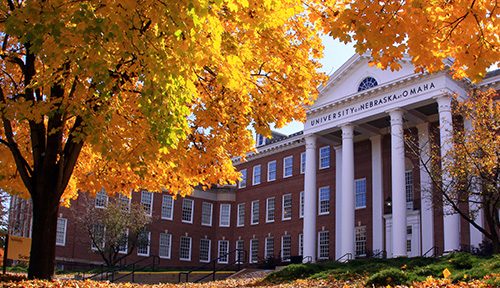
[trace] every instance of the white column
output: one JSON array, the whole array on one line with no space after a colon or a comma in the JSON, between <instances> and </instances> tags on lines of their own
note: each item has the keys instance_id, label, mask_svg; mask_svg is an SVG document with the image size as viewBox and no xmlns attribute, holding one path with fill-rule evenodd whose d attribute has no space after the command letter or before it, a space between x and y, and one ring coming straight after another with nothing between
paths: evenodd
<instances>
[{"instance_id":1,"label":"white column","mask_svg":"<svg viewBox=\"0 0 500 288\"><path fill-rule=\"evenodd\" d=\"M393 252L392 257L407 256L407 219L405 179L405 150L403 124L403 111L400 109L396 109L389 112L391 119L391 164L392 186L392 217L393 221L392 226L392 238Z\"/></svg>"},{"instance_id":2,"label":"white column","mask_svg":"<svg viewBox=\"0 0 500 288\"><path fill-rule=\"evenodd\" d=\"M383 221L384 201L383 197L382 174L382 156L381 135L377 135L370 138L371 142L372 152L372 195L373 207L372 211L373 239L373 251L380 251L384 250L383 247L384 244L383 239L384 232Z\"/></svg>"},{"instance_id":3,"label":"white column","mask_svg":"<svg viewBox=\"0 0 500 288\"><path fill-rule=\"evenodd\" d=\"M316 135L308 135L305 137L306 147L306 158L304 184L304 207L303 230L303 251L304 261L307 261L306 257L312 257L312 263L316 262L316 224L317 208L316 173Z\"/></svg>"},{"instance_id":4,"label":"white column","mask_svg":"<svg viewBox=\"0 0 500 288\"><path fill-rule=\"evenodd\" d=\"M469 211L477 211L476 217L474 222L480 226L480 227L484 227L484 212L479 203L482 197L478 195L469 195ZM478 248L480 243L482 243L484 239L484 234L482 233L475 227L470 223L470 246ZM478 192L481 188L481 183L479 178L475 177L473 180L471 189ZM464 120L464 128L469 134L473 128L472 125L472 120L469 118Z\"/></svg>"},{"instance_id":5,"label":"white column","mask_svg":"<svg viewBox=\"0 0 500 288\"><path fill-rule=\"evenodd\" d=\"M342 168L341 170L342 164L342 146L337 146L333 148L335 148L336 156L336 161L335 165L336 169L335 182L336 186L335 191L335 200L336 204L335 215L335 240L336 238L335 245L336 249L335 250L335 259L339 259L342 255L341 241L342 229L342 191Z\"/></svg>"},{"instance_id":6,"label":"white column","mask_svg":"<svg viewBox=\"0 0 500 288\"><path fill-rule=\"evenodd\" d=\"M440 134L441 156L444 160L448 151L450 151L453 147L453 122L451 108L451 98L446 95L437 98L440 126ZM450 206L445 205L443 208L444 212L443 220L444 226L444 251L449 252L460 249L460 229L459 231L460 223L460 217L457 213L453 213ZM447 173L445 165L442 160L441 164L442 166L442 184L445 188L451 180L451 176Z\"/></svg>"},{"instance_id":7,"label":"white column","mask_svg":"<svg viewBox=\"0 0 500 288\"><path fill-rule=\"evenodd\" d=\"M432 200L432 179L422 163L429 163L430 155L429 123L425 122L417 125L420 154L420 185L421 189L420 193L421 199L421 216L422 246L422 253L425 253L434 247L434 220ZM427 164L429 170L431 164Z\"/></svg>"},{"instance_id":8,"label":"white column","mask_svg":"<svg viewBox=\"0 0 500 288\"><path fill-rule=\"evenodd\" d=\"M341 228L342 233L341 237L342 241L341 245L342 255L350 252L354 258L355 255L355 236L354 232L355 220L355 206L354 183L354 142L353 137L354 131L352 123L341 126L342 130L342 224Z\"/></svg>"}]
</instances>

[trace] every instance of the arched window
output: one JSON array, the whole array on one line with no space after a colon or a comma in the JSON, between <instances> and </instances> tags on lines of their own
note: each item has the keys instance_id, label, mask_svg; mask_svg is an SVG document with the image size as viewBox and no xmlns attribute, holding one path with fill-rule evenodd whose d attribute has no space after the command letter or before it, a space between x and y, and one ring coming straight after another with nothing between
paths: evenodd
<instances>
[{"instance_id":1,"label":"arched window","mask_svg":"<svg viewBox=\"0 0 500 288\"><path fill-rule=\"evenodd\" d=\"M376 79L372 77L365 77L361 82L358 87L358 92L371 88L378 85L378 83Z\"/></svg>"}]
</instances>

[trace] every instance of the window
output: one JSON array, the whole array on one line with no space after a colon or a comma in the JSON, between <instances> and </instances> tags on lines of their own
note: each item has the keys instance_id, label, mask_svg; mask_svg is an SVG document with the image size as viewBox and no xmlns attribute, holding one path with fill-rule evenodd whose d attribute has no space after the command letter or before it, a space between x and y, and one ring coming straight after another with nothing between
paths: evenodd
<instances>
[{"instance_id":1,"label":"window","mask_svg":"<svg viewBox=\"0 0 500 288\"><path fill-rule=\"evenodd\" d=\"M207 226L212 226L212 221L213 205L212 203L204 202L203 201L202 208L202 215L201 224Z\"/></svg>"},{"instance_id":2,"label":"window","mask_svg":"<svg viewBox=\"0 0 500 288\"><path fill-rule=\"evenodd\" d=\"M231 204L221 204L220 207L220 227L229 227L230 225L230 216Z\"/></svg>"},{"instance_id":3,"label":"window","mask_svg":"<svg viewBox=\"0 0 500 288\"><path fill-rule=\"evenodd\" d=\"M171 251L172 235L170 234L164 233L160 233L159 248L159 254L160 258L165 258L170 259L171 257Z\"/></svg>"},{"instance_id":4,"label":"window","mask_svg":"<svg viewBox=\"0 0 500 288\"><path fill-rule=\"evenodd\" d=\"M284 158L284 178L289 177L291 177L293 174L293 156L289 156Z\"/></svg>"},{"instance_id":5,"label":"window","mask_svg":"<svg viewBox=\"0 0 500 288\"><path fill-rule=\"evenodd\" d=\"M365 77L361 82L358 87L358 92L374 87L378 85L378 82L372 77Z\"/></svg>"},{"instance_id":6,"label":"window","mask_svg":"<svg viewBox=\"0 0 500 288\"><path fill-rule=\"evenodd\" d=\"M283 261L289 261L291 256L291 235L283 235L281 241L281 257Z\"/></svg>"},{"instance_id":7,"label":"window","mask_svg":"<svg viewBox=\"0 0 500 288\"><path fill-rule=\"evenodd\" d=\"M306 157L306 153L304 152L302 153L301 154L301 166L300 173L303 174L305 173Z\"/></svg>"},{"instance_id":8,"label":"window","mask_svg":"<svg viewBox=\"0 0 500 288\"><path fill-rule=\"evenodd\" d=\"M147 231L145 231L141 233L139 237L139 241L137 247L137 255L140 256L149 256L150 246L150 240L151 232Z\"/></svg>"},{"instance_id":9,"label":"window","mask_svg":"<svg viewBox=\"0 0 500 288\"><path fill-rule=\"evenodd\" d=\"M328 259L329 257L329 232L327 231L321 231L320 233L319 231L318 244L318 258L321 259Z\"/></svg>"},{"instance_id":10,"label":"window","mask_svg":"<svg viewBox=\"0 0 500 288\"><path fill-rule=\"evenodd\" d=\"M229 252L229 241L227 240L219 240L219 256L218 263L228 263L228 257L227 253Z\"/></svg>"},{"instance_id":11,"label":"window","mask_svg":"<svg viewBox=\"0 0 500 288\"><path fill-rule=\"evenodd\" d=\"M95 199L95 207L98 208L107 208L108 202L109 197L108 196L104 189L98 192L97 193Z\"/></svg>"},{"instance_id":12,"label":"window","mask_svg":"<svg viewBox=\"0 0 500 288\"><path fill-rule=\"evenodd\" d=\"M253 167L253 181L252 185L257 185L261 183L261 165L258 165Z\"/></svg>"},{"instance_id":13,"label":"window","mask_svg":"<svg viewBox=\"0 0 500 288\"><path fill-rule=\"evenodd\" d=\"M63 218L59 218L57 219L56 240L56 245L65 246L66 231L67 225L67 219Z\"/></svg>"},{"instance_id":14,"label":"window","mask_svg":"<svg viewBox=\"0 0 500 288\"><path fill-rule=\"evenodd\" d=\"M413 203L414 199L413 188L413 175L412 170L409 170L405 172L405 178L406 196L407 210L413 210Z\"/></svg>"},{"instance_id":15,"label":"window","mask_svg":"<svg viewBox=\"0 0 500 288\"><path fill-rule=\"evenodd\" d=\"M299 255L303 255L303 234L299 234Z\"/></svg>"},{"instance_id":16,"label":"window","mask_svg":"<svg viewBox=\"0 0 500 288\"><path fill-rule=\"evenodd\" d=\"M355 190L356 208L365 208L366 206L366 179L357 179L359 180L355 180Z\"/></svg>"},{"instance_id":17,"label":"window","mask_svg":"<svg viewBox=\"0 0 500 288\"><path fill-rule=\"evenodd\" d=\"M144 210L148 216L152 216L153 200L153 193L148 191L143 190L141 193L141 203Z\"/></svg>"},{"instance_id":18,"label":"window","mask_svg":"<svg viewBox=\"0 0 500 288\"><path fill-rule=\"evenodd\" d=\"M185 261L190 261L191 259L191 244L192 238L190 237L185 236L181 236L180 240L179 259Z\"/></svg>"},{"instance_id":19,"label":"window","mask_svg":"<svg viewBox=\"0 0 500 288\"><path fill-rule=\"evenodd\" d=\"M237 263L243 263L244 259L244 240L237 240L236 243L236 249L240 250L236 253L236 259Z\"/></svg>"},{"instance_id":20,"label":"window","mask_svg":"<svg viewBox=\"0 0 500 288\"><path fill-rule=\"evenodd\" d=\"M301 191L300 194L300 202L299 213L299 217L302 218L304 217L304 191Z\"/></svg>"},{"instance_id":21,"label":"window","mask_svg":"<svg viewBox=\"0 0 500 288\"><path fill-rule=\"evenodd\" d=\"M252 201L252 211L251 220L251 224L254 225L259 223L259 200L256 200Z\"/></svg>"},{"instance_id":22,"label":"window","mask_svg":"<svg viewBox=\"0 0 500 288\"><path fill-rule=\"evenodd\" d=\"M211 240L207 239L201 239L200 242L200 257L199 255L200 262L209 262L210 260L210 252Z\"/></svg>"},{"instance_id":23,"label":"window","mask_svg":"<svg viewBox=\"0 0 500 288\"><path fill-rule=\"evenodd\" d=\"M162 219L173 220L174 202L174 200L172 196L170 195L163 195L162 208L161 213L161 217Z\"/></svg>"},{"instance_id":24,"label":"window","mask_svg":"<svg viewBox=\"0 0 500 288\"><path fill-rule=\"evenodd\" d=\"M276 161L272 161L268 163L268 182L276 180Z\"/></svg>"},{"instance_id":25,"label":"window","mask_svg":"<svg viewBox=\"0 0 500 288\"><path fill-rule=\"evenodd\" d=\"M269 198L267 198L266 204L267 202L266 211L266 222L274 222L275 214L275 198L273 197Z\"/></svg>"},{"instance_id":26,"label":"window","mask_svg":"<svg viewBox=\"0 0 500 288\"><path fill-rule=\"evenodd\" d=\"M322 169L330 167L330 147L328 146L324 147L321 147L319 152L320 156L319 162L320 166L319 168Z\"/></svg>"},{"instance_id":27,"label":"window","mask_svg":"<svg viewBox=\"0 0 500 288\"><path fill-rule=\"evenodd\" d=\"M244 226L245 220L245 203L241 203L239 204L238 205L237 223L238 228L239 227Z\"/></svg>"},{"instance_id":28,"label":"window","mask_svg":"<svg viewBox=\"0 0 500 288\"><path fill-rule=\"evenodd\" d=\"M104 225L98 224L94 224L93 227L93 236L91 248L94 250L104 249L105 245L105 234L106 228Z\"/></svg>"},{"instance_id":29,"label":"window","mask_svg":"<svg viewBox=\"0 0 500 288\"><path fill-rule=\"evenodd\" d=\"M287 195L283 195L283 200L282 219L284 220L289 220L291 219L292 203L292 194L285 194Z\"/></svg>"},{"instance_id":30,"label":"window","mask_svg":"<svg viewBox=\"0 0 500 288\"><path fill-rule=\"evenodd\" d=\"M189 223L193 223L193 211L194 201L190 199L183 199L182 218L182 222Z\"/></svg>"},{"instance_id":31,"label":"window","mask_svg":"<svg viewBox=\"0 0 500 288\"><path fill-rule=\"evenodd\" d=\"M124 254L126 254L128 251L128 240L129 230L127 227L124 232L122 234L118 244L118 252Z\"/></svg>"},{"instance_id":32,"label":"window","mask_svg":"<svg viewBox=\"0 0 500 288\"><path fill-rule=\"evenodd\" d=\"M250 242L250 263L257 263L258 261L258 239L251 239Z\"/></svg>"},{"instance_id":33,"label":"window","mask_svg":"<svg viewBox=\"0 0 500 288\"><path fill-rule=\"evenodd\" d=\"M266 144L265 141L265 137L261 134L257 134L256 137L257 138L256 141L257 142L256 145L258 147Z\"/></svg>"},{"instance_id":34,"label":"window","mask_svg":"<svg viewBox=\"0 0 500 288\"><path fill-rule=\"evenodd\" d=\"M318 201L319 207L319 215L327 214L329 213L330 199L330 188L328 187L322 187L320 188L319 189L319 203Z\"/></svg>"},{"instance_id":35,"label":"window","mask_svg":"<svg viewBox=\"0 0 500 288\"><path fill-rule=\"evenodd\" d=\"M272 257L274 257L274 238L272 237L268 237L266 238L265 239L265 255L264 255L266 259Z\"/></svg>"},{"instance_id":36,"label":"window","mask_svg":"<svg viewBox=\"0 0 500 288\"><path fill-rule=\"evenodd\" d=\"M241 175L241 179L239 183L239 188L244 188L246 187L247 171L246 169L240 171Z\"/></svg>"},{"instance_id":37,"label":"window","mask_svg":"<svg viewBox=\"0 0 500 288\"><path fill-rule=\"evenodd\" d=\"M366 256L366 239L367 241L366 234L366 227L362 226L358 226L360 227L355 227L355 242L356 256Z\"/></svg>"},{"instance_id":38,"label":"window","mask_svg":"<svg viewBox=\"0 0 500 288\"><path fill-rule=\"evenodd\" d=\"M119 200L121 207L122 212L130 212L131 198L128 197L128 196L121 193L119 195Z\"/></svg>"},{"instance_id":39,"label":"window","mask_svg":"<svg viewBox=\"0 0 500 288\"><path fill-rule=\"evenodd\" d=\"M407 251L408 255L410 255L412 251L412 226L410 225L411 226L407 226Z\"/></svg>"}]
</instances>

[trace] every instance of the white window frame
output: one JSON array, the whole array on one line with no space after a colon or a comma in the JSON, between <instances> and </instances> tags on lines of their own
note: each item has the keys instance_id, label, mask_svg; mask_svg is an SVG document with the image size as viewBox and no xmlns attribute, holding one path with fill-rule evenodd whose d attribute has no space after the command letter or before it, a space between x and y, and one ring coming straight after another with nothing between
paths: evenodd
<instances>
[{"instance_id":1,"label":"white window frame","mask_svg":"<svg viewBox=\"0 0 500 288\"><path fill-rule=\"evenodd\" d=\"M206 226L212 226L213 212L213 204L208 202L203 202L202 205L202 212L201 225Z\"/></svg>"},{"instance_id":2,"label":"white window frame","mask_svg":"<svg viewBox=\"0 0 500 288\"><path fill-rule=\"evenodd\" d=\"M265 248L264 255L265 259L270 258L268 257L273 257L274 259L274 237L266 237L265 240Z\"/></svg>"},{"instance_id":3,"label":"white window frame","mask_svg":"<svg viewBox=\"0 0 500 288\"><path fill-rule=\"evenodd\" d=\"M66 239L67 225L67 220L68 219L59 217L57 220L56 237L56 245L59 246L65 246Z\"/></svg>"},{"instance_id":4,"label":"white window frame","mask_svg":"<svg viewBox=\"0 0 500 288\"><path fill-rule=\"evenodd\" d=\"M282 196L282 220L291 220L292 218L292 194L286 194Z\"/></svg>"},{"instance_id":5,"label":"white window frame","mask_svg":"<svg viewBox=\"0 0 500 288\"><path fill-rule=\"evenodd\" d=\"M324 146L319 149L319 169L325 169L330 167L330 159L331 151L329 146ZM323 155L324 151L325 151L328 150L328 155ZM327 163L323 163L323 160L327 161Z\"/></svg>"},{"instance_id":6,"label":"white window frame","mask_svg":"<svg viewBox=\"0 0 500 288\"><path fill-rule=\"evenodd\" d=\"M244 188L246 187L247 179L247 169L244 169L240 171L241 175L241 179L238 184L238 188Z\"/></svg>"},{"instance_id":7,"label":"white window frame","mask_svg":"<svg viewBox=\"0 0 500 288\"><path fill-rule=\"evenodd\" d=\"M302 152L300 158L301 160L300 173L303 174L305 173L306 159L306 152Z\"/></svg>"},{"instance_id":8,"label":"white window frame","mask_svg":"<svg viewBox=\"0 0 500 288\"><path fill-rule=\"evenodd\" d=\"M102 248L105 248L106 230L106 226L99 224L94 224L93 227L93 234L95 238L96 226L100 229L102 226ZM92 241L91 245L91 249L94 250L98 250L98 248L94 243L94 241ZM95 242L97 242L96 240Z\"/></svg>"},{"instance_id":9,"label":"white window frame","mask_svg":"<svg viewBox=\"0 0 500 288\"><path fill-rule=\"evenodd\" d=\"M173 220L174 209L174 205L175 201L171 194L163 194L162 201L161 219L172 220Z\"/></svg>"},{"instance_id":10,"label":"white window frame","mask_svg":"<svg viewBox=\"0 0 500 288\"><path fill-rule=\"evenodd\" d=\"M167 233L160 233L159 244L159 257L163 259L171 259L172 238L172 235ZM164 255L161 254L162 249L160 248L165 247L164 251L167 253ZM163 240L162 237L165 237Z\"/></svg>"},{"instance_id":11,"label":"white window frame","mask_svg":"<svg viewBox=\"0 0 500 288\"><path fill-rule=\"evenodd\" d=\"M356 227L355 228L355 255L356 257L361 256L366 256L367 246L367 235L366 226L358 226ZM365 253L358 253L362 250Z\"/></svg>"},{"instance_id":12,"label":"white window frame","mask_svg":"<svg viewBox=\"0 0 500 288\"><path fill-rule=\"evenodd\" d=\"M179 254L179 260L184 261L191 261L192 243L192 237L184 236L182 236L181 235L179 245L180 243ZM182 254L183 249L187 249L188 255L188 257L186 258L182 258L183 255ZM189 247L184 247L182 246L186 244L188 243L183 243L183 240L189 241Z\"/></svg>"},{"instance_id":13,"label":"white window frame","mask_svg":"<svg viewBox=\"0 0 500 288\"><path fill-rule=\"evenodd\" d=\"M109 197L103 188L102 190L96 193L95 202L95 207L98 208L107 209L108 204L109 200Z\"/></svg>"},{"instance_id":14,"label":"white window frame","mask_svg":"<svg viewBox=\"0 0 500 288\"><path fill-rule=\"evenodd\" d=\"M304 198L305 196L304 191L301 191L299 194L299 203L300 201L299 206L300 204L299 209L299 218L303 218L304 216Z\"/></svg>"},{"instance_id":15,"label":"white window frame","mask_svg":"<svg viewBox=\"0 0 500 288\"><path fill-rule=\"evenodd\" d=\"M251 221L251 225L255 225L259 224L260 205L259 200L255 200L253 201L252 202L252 208Z\"/></svg>"},{"instance_id":16,"label":"white window frame","mask_svg":"<svg viewBox=\"0 0 500 288\"><path fill-rule=\"evenodd\" d=\"M270 197L266 199L266 223L270 223L275 221L275 217L276 205L275 197Z\"/></svg>"},{"instance_id":17,"label":"white window frame","mask_svg":"<svg viewBox=\"0 0 500 288\"><path fill-rule=\"evenodd\" d=\"M288 156L283 159L283 178L293 177L293 154L292 156ZM290 164L288 165L287 166L287 161ZM289 171L289 173L286 172ZM288 161L289 160L291 161Z\"/></svg>"},{"instance_id":18,"label":"white window frame","mask_svg":"<svg viewBox=\"0 0 500 288\"><path fill-rule=\"evenodd\" d=\"M277 177L277 161L275 160L268 162L268 171L267 176L268 174L267 180L268 182L275 181ZM272 167L273 165L274 167L274 168Z\"/></svg>"},{"instance_id":19,"label":"white window frame","mask_svg":"<svg viewBox=\"0 0 500 288\"><path fill-rule=\"evenodd\" d=\"M258 261L258 239L253 238L255 239L250 239L250 245L249 262L252 263L257 263Z\"/></svg>"},{"instance_id":20,"label":"white window frame","mask_svg":"<svg viewBox=\"0 0 500 288\"><path fill-rule=\"evenodd\" d=\"M120 245L118 248L119 249L118 253L123 254L127 254L128 252L128 244L129 228L126 228L124 233L122 233L122 237L126 239L124 247Z\"/></svg>"},{"instance_id":21,"label":"white window frame","mask_svg":"<svg viewBox=\"0 0 500 288\"><path fill-rule=\"evenodd\" d=\"M291 235L283 235L281 238L281 257L282 261L290 261L291 259ZM287 239L287 244L285 247L285 239Z\"/></svg>"},{"instance_id":22,"label":"white window frame","mask_svg":"<svg viewBox=\"0 0 500 288\"><path fill-rule=\"evenodd\" d=\"M152 216L153 206L154 197L153 192L145 191L147 190L142 190L141 193L141 204L147 216Z\"/></svg>"},{"instance_id":23,"label":"white window frame","mask_svg":"<svg viewBox=\"0 0 500 288\"><path fill-rule=\"evenodd\" d=\"M218 256L219 259L216 261L219 263L227 264L229 260L229 255L226 254L230 251L229 250L229 240L219 240L218 243ZM225 257L221 258L219 258L220 257L222 257L225 253L226 255Z\"/></svg>"},{"instance_id":24,"label":"white window frame","mask_svg":"<svg viewBox=\"0 0 500 288\"><path fill-rule=\"evenodd\" d=\"M181 221L184 223L188 223L192 224L193 222L194 204L194 200L185 198L183 200L182 214ZM189 219L185 219L185 216L188 216L189 214Z\"/></svg>"},{"instance_id":25,"label":"white window frame","mask_svg":"<svg viewBox=\"0 0 500 288\"><path fill-rule=\"evenodd\" d=\"M261 183L261 174L262 170L261 165L257 165L253 167L253 174L252 181L252 185L257 185Z\"/></svg>"},{"instance_id":26,"label":"white window frame","mask_svg":"<svg viewBox=\"0 0 500 288\"><path fill-rule=\"evenodd\" d=\"M219 220L220 220L219 226L222 227L230 227L231 206L231 205L232 204L220 204L220 216Z\"/></svg>"},{"instance_id":27,"label":"white window frame","mask_svg":"<svg viewBox=\"0 0 500 288\"><path fill-rule=\"evenodd\" d=\"M330 189L329 185L324 187L320 187L318 190L318 209L319 215L326 215L330 213L329 211L330 207ZM327 195L327 199L325 198Z\"/></svg>"},{"instance_id":28,"label":"white window frame","mask_svg":"<svg viewBox=\"0 0 500 288\"><path fill-rule=\"evenodd\" d=\"M237 210L237 227L243 227L245 224L245 203L239 203L237 207L238 207Z\"/></svg>"},{"instance_id":29,"label":"white window frame","mask_svg":"<svg viewBox=\"0 0 500 288\"><path fill-rule=\"evenodd\" d=\"M151 236L151 232L149 231L145 231L142 233L147 233L148 243L146 247L147 252L145 253L141 253L139 249L143 247L141 247L137 246L137 255L140 256L149 256L150 252Z\"/></svg>"},{"instance_id":30,"label":"white window frame","mask_svg":"<svg viewBox=\"0 0 500 288\"><path fill-rule=\"evenodd\" d=\"M329 231L319 231L318 234L318 259L328 259L329 257L329 241ZM321 249L324 248L326 247L326 251L328 251L328 255L325 256L324 254L321 254L325 251ZM326 242L327 243L321 242L325 240L321 238L323 236L326 235Z\"/></svg>"},{"instance_id":31,"label":"white window frame","mask_svg":"<svg viewBox=\"0 0 500 288\"><path fill-rule=\"evenodd\" d=\"M200 238L200 257L199 261L203 263L205 263L210 262L211 252L211 241L210 239L206 239L202 238L201 240ZM201 249L205 247L204 246L203 242L208 243L208 250L206 251ZM207 259L202 259L202 254L204 253L206 253L207 257ZM206 244L205 246L207 246ZM202 252L203 250L203 253Z\"/></svg>"},{"instance_id":32,"label":"white window frame","mask_svg":"<svg viewBox=\"0 0 500 288\"><path fill-rule=\"evenodd\" d=\"M355 179L355 209L361 209L366 208L367 203L367 193L366 178ZM364 192L360 191L358 191L359 185L361 185L361 183L364 183ZM362 205L359 203L358 202L358 196L365 200L364 201L364 205Z\"/></svg>"}]
</instances>

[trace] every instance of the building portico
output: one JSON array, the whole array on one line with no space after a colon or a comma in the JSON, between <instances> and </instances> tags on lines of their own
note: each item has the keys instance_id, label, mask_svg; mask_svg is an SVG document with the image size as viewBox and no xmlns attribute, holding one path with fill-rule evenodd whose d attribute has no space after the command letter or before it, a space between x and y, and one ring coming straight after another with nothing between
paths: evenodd
<instances>
[{"instance_id":1,"label":"building portico","mask_svg":"<svg viewBox=\"0 0 500 288\"><path fill-rule=\"evenodd\" d=\"M424 144L429 141L429 126L433 123L438 123L442 156L450 149L452 132L451 95L456 94L466 98L468 88L466 84L454 80L445 72L433 74L415 74L413 67L409 61L402 63L402 68L399 72L384 71L368 66L369 58L362 55L355 55L330 77L330 81L320 92L320 97L308 112L304 130L306 137L306 166L304 191L306 191L305 206L312 211L304 216L304 239L304 247L316 247L317 240L310 227L316 217L316 204L312 195L318 193L313 182L317 157L315 149L308 149L308 138L318 137L334 145L336 153L336 191L330 191L336 201L336 210L334 214L336 226L335 241L336 245L335 258L344 260L357 254L358 227L364 227L363 219L358 220L357 210L367 209L366 198L371 199L371 234L366 237L372 240L371 247L374 254L385 251L388 257L413 256L421 255L436 245L436 237L433 226L434 218L429 192L432 187L428 176L420 167L414 176L407 166L419 168L419 159L409 164L408 151L405 151L405 131L413 131L421 145L422 158L427 156ZM356 167L355 148L358 142L371 141L371 175L362 181L371 183L371 187L364 188L369 196L360 196L356 171L366 167ZM460 249L460 220L457 214L442 216L444 231L442 238L445 252ZM420 199L415 199L408 192L408 182L413 184L414 178L420 181ZM384 163L384 143L390 147L390 163ZM314 256L318 251L304 250L304 256ZM443 181L448 177L444 172Z\"/></svg>"}]
</instances>

